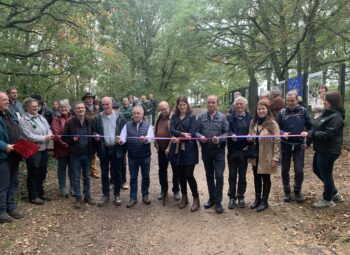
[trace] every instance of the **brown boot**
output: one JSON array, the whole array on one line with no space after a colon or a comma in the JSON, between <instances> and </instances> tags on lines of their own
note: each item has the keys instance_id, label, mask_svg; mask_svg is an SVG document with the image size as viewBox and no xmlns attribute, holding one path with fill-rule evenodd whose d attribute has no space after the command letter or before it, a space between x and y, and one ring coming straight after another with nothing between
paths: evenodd
<instances>
[{"instance_id":1,"label":"brown boot","mask_svg":"<svg viewBox=\"0 0 350 255\"><path fill-rule=\"evenodd\" d=\"M182 197L182 199L179 205L180 210L181 209L185 208L188 204L188 196L183 194Z\"/></svg>"},{"instance_id":2,"label":"brown boot","mask_svg":"<svg viewBox=\"0 0 350 255\"><path fill-rule=\"evenodd\" d=\"M197 211L200 207L200 203L199 196L197 196L197 197L193 199L193 204L191 208L191 212L193 212Z\"/></svg>"}]
</instances>

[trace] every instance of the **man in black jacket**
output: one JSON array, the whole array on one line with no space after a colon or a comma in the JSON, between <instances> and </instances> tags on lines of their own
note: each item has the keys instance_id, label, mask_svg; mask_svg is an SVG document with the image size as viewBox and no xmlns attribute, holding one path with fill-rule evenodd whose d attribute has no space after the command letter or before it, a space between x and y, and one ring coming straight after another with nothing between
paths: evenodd
<instances>
[{"instance_id":1,"label":"man in black jacket","mask_svg":"<svg viewBox=\"0 0 350 255\"><path fill-rule=\"evenodd\" d=\"M282 178L284 193L283 201L290 202L293 200L291 196L290 179L289 170L290 172L291 159L293 158L295 178L294 176L295 183L294 188L295 199L298 203L302 203L304 199L301 193L302 185L304 177L304 141L309 132L312 128L312 122L307 109L299 105L298 104L298 95L296 91L289 91L286 96L286 102L287 106L278 113L277 118L277 123L279 124L280 130L282 135L302 135L302 137L281 138L282 166Z\"/></svg>"}]
</instances>

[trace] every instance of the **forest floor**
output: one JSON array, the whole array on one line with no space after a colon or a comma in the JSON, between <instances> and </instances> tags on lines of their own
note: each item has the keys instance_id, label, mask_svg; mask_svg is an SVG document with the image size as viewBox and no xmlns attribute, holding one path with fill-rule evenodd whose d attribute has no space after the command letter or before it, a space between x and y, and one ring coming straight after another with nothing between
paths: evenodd
<instances>
[{"instance_id":1,"label":"forest floor","mask_svg":"<svg viewBox=\"0 0 350 255\"><path fill-rule=\"evenodd\" d=\"M25 218L10 224L0 224L0 254L267 254L350 254L350 152L345 150L336 163L334 173L336 185L345 198L345 202L337 204L335 208L316 210L310 205L322 195L322 185L312 172L311 165L313 152L310 148L306 153L305 174L303 192L306 200L303 204L291 203L284 203L282 199L281 176L277 174L273 176L269 207L266 211L259 213L249 208L254 199L253 175L249 165L247 174L248 184L246 196L247 207L242 209L236 208L232 210L227 209L228 170L225 168L224 200L225 212L219 216L214 209L204 209L203 204L208 197L204 167L202 163L197 165L195 171L202 206L199 211L192 213L190 207L180 210L170 193L164 208L157 198L160 189L158 179L158 169L155 150L152 155L150 192L152 196L152 205L146 205L140 202L131 209L126 208L130 190L122 191L121 195L123 204L118 208L112 202L101 208L89 206L84 210L77 210L72 207L74 198L64 199L59 196L55 169L50 169L46 184L47 193L54 199L42 206L31 205L23 198L18 206L25 213ZM97 200L101 193L101 182L97 179L92 179L92 194Z\"/></svg>"}]
</instances>

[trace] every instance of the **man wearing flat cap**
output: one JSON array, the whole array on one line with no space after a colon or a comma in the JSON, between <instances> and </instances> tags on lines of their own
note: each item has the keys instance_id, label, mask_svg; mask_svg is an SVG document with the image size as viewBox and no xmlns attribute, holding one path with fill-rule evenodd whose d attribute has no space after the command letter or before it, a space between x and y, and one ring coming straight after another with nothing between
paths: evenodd
<instances>
[{"instance_id":1,"label":"man wearing flat cap","mask_svg":"<svg viewBox=\"0 0 350 255\"><path fill-rule=\"evenodd\" d=\"M92 119L99 114L99 111L94 104L95 95L94 95L90 92L86 92L82 98L82 99L85 104L86 111L85 116L88 119L92 121ZM96 153L95 153L92 158L91 165L91 177L98 178L99 178L99 176L96 161Z\"/></svg>"}]
</instances>

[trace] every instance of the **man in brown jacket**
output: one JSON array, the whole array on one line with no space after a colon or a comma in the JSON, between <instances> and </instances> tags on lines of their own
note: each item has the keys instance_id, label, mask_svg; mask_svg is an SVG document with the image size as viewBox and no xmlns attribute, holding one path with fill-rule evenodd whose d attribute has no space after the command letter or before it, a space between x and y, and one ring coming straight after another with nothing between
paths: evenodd
<instances>
[{"instance_id":1,"label":"man in brown jacket","mask_svg":"<svg viewBox=\"0 0 350 255\"><path fill-rule=\"evenodd\" d=\"M167 155L167 151L170 141L171 140L155 140L155 146L157 149L158 154L159 176L159 180L161 187L161 191L157 198L162 201L166 197L168 190L168 183L167 170L169 162ZM170 120L171 118L170 113L170 109L169 104L165 101L159 102L160 113L156 121L155 128L155 137L165 137L170 138ZM179 176L177 172L173 170L173 186L172 190L174 194L174 198L176 201L180 200L179 190Z\"/></svg>"},{"instance_id":2,"label":"man in brown jacket","mask_svg":"<svg viewBox=\"0 0 350 255\"><path fill-rule=\"evenodd\" d=\"M86 108L85 117L90 120L91 120L96 116L99 114L99 110L95 107L93 102L94 102L95 97L96 96L89 92L86 92L82 98L85 104L85 110ZM94 154L91 161L91 177L98 178L99 178L98 170L96 160L96 154Z\"/></svg>"}]
</instances>

